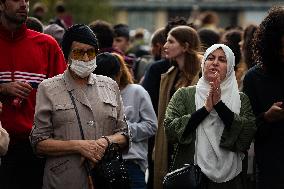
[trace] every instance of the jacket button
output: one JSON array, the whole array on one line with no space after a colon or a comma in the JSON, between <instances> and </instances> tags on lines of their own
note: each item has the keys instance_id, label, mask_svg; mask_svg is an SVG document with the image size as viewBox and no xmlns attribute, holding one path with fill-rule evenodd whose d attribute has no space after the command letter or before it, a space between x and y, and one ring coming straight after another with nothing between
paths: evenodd
<instances>
[{"instance_id":1,"label":"jacket button","mask_svg":"<svg viewBox=\"0 0 284 189\"><path fill-rule=\"evenodd\" d=\"M94 121L89 121L86 123L90 126L94 126Z\"/></svg>"}]
</instances>

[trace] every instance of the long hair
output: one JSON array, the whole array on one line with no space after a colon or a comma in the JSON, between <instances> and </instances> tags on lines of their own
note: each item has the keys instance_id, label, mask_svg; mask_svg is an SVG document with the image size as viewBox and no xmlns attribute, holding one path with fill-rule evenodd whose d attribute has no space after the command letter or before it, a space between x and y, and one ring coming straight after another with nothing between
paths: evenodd
<instances>
[{"instance_id":1,"label":"long hair","mask_svg":"<svg viewBox=\"0 0 284 189\"><path fill-rule=\"evenodd\" d=\"M183 85L187 85L190 84L194 77L199 73L200 67L200 59L198 55L200 51L200 40L196 30L188 26L178 26L174 28L169 32L169 35L173 36L180 44L181 46L186 47L184 67L183 71L182 69L181 71L185 77L186 80L182 81Z\"/></svg>"},{"instance_id":2,"label":"long hair","mask_svg":"<svg viewBox=\"0 0 284 189\"><path fill-rule=\"evenodd\" d=\"M254 52L252 47L253 45L253 39L256 31L258 27L259 26L254 25L250 25L246 27L243 34L243 55L244 61L248 67L248 69L254 66L255 62L254 61L253 54Z\"/></svg>"},{"instance_id":3,"label":"long hair","mask_svg":"<svg viewBox=\"0 0 284 189\"><path fill-rule=\"evenodd\" d=\"M118 77L118 82L117 80L119 88L122 89L128 85L128 84L132 84L134 83L133 80L132 76L122 56L116 53L110 53L112 54L119 60L120 64L120 70L117 75Z\"/></svg>"},{"instance_id":4,"label":"long hair","mask_svg":"<svg viewBox=\"0 0 284 189\"><path fill-rule=\"evenodd\" d=\"M281 47L281 39L284 35L284 7L282 6L275 6L269 10L268 16L265 18L259 26L258 30L256 32L254 41L255 41L254 45L255 49L255 57L257 62L263 64L265 69L269 73L279 72L279 71L283 72L284 71L280 69L281 63L281 55L280 51Z\"/></svg>"},{"instance_id":5,"label":"long hair","mask_svg":"<svg viewBox=\"0 0 284 189\"><path fill-rule=\"evenodd\" d=\"M235 71L237 66L241 61L241 52L239 43L242 39L243 31L238 29L230 29L223 34L221 38L221 43L226 45L233 51L235 58Z\"/></svg>"}]
</instances>

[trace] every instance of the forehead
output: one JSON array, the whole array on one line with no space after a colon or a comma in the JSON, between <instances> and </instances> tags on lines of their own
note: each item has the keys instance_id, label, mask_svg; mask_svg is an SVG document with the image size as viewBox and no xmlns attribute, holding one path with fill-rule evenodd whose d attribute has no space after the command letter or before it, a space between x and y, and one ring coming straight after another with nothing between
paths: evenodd
<instances>
[{"instance_id":1,"label":"forehead","mask_svg":"<svg viewBox=\"0 0 284 189\"><path fill-rule=\"evenodd\" d=\"M114 41L120 41L118 42L127 41L129 40L125 37L121 36L117 37L114 37Z\"/></svg>"},{"instance_id":2,"label":"forehead","mask_svg":"<svg viewBox=\"0 0 284 189\"><path fill-rule=\"evenodd\" d=\"M22 1L26 1L24 2L29 3L29 0L0 0L1 3L11 3L9 4L15 3L13 4L20 3Z\"/></svg>"},{"instance_id":3,"label":"forehead","mask_svg":"<svg viewBox=\"0 0 284 189\"><path fill-rule=\"evenodd\" d=\"M170 40L175 40L176 41L175 37L170 34L168 34L167 39L167 40L172 39Z\"/></svg>"},{"instance_id":4,"label":"forehead","mask_svg":"<svg viewBox=\"0 0 284 189\"><path fill-rule=\"evenodd\" d=\"M226 58L225 52L224 52L222 48L219 48L215 50L208 55L209 57L210 55L217 56L221 56Z\"/></svg>"},{"instance_id":5,"label":"forehead","mask_svg":"<svg viewBox=\"0 0 284 189\"><path fill-rule=\"evenodd\" d=\"M71 47L71 49L87 49L94 48L94 47L88 44L83 43L75 41L73 41Z\"/></svg>"}]
</instances>

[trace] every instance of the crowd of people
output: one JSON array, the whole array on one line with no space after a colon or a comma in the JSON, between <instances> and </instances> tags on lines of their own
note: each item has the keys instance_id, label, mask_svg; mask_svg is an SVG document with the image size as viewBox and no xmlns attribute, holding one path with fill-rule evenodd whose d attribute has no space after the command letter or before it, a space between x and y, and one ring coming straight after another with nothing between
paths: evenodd
<instances>
[{"instance_id":1,"label":"crowd of people","mask_svg":"<svg viewBox=\"0 0 284 189\"><path fill-rule=\"evenodd\" d=\"M131 189L162 189L164 176L170 172L190 163L197 165L202 173L201 189L284 189L284 178L282 161L284 154L281 149L284 145L284 41L284 6L273 6L259 25L254 25L222 28L218 27L219 19L217 13L209 11L202 14L198 22L191 19L178 18L172 19L163 27L153 32L149 45L144 41L145 29L137 29L132 36L129 25L120 23L114 25L103 20L96 20L88 24L73 24L71 17L67 15L64 4L56 4L56 18L50 20L47 25L43 24L43 18L47 8L41 3L36 3L32 9L32 17L28 17L29 11L29 0L0 0L0 175L0 189L34 189L69 188L100 189L97 184L101 180L91 179L93 167L98 166L112 144L117 144L124 160L129 177L129 185Z\"/></svg>"}]
</instances>

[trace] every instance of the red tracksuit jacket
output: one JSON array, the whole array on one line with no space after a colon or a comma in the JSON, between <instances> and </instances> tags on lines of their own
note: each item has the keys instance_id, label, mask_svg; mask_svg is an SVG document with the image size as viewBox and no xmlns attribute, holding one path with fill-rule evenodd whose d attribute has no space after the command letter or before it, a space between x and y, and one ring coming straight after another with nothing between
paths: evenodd
<instances>
[{"instance_id":1,"label":"red tracksuit jacket","mask_svg":"<svg viewBox=\"0 0 284 189\"><path fill-rule=\"evenodd\" d=\"M66 64L61 49L55 40L50 36L27 29L25 23L17 32L11 32L7 30L0 24L0 84L2 83L16 81L24 81L30 83L34 89L26 100L23 100L20 107L16 107L12 106L12 101L16 98L7 96L0 95L0 100L3 104L3 111L0 117L3 128L5 128L10 135L12 143L18 140L27 140L33 124L37 85L44 79L63 73L66 68Z\"/></svg>"}]
</instances>

